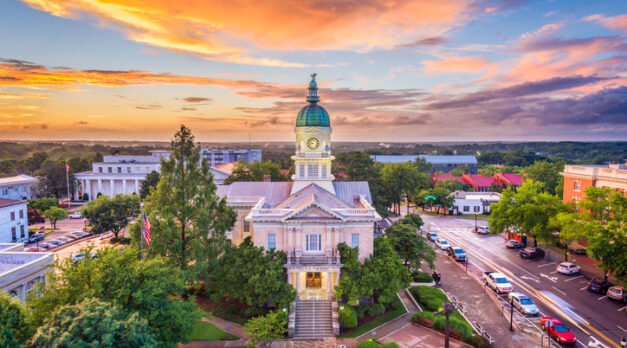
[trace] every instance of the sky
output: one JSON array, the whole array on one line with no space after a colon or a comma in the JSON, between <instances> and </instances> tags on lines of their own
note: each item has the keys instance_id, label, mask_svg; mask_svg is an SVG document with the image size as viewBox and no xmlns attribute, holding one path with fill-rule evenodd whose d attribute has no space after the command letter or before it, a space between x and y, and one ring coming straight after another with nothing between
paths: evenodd
<instances>
[{"instance_id":1,"label":"sky","mask_svg":"<svg viewBox=\"0 0 627 348\"><path fill-rule=\"evenodd\" d=\"M6 0L0 1L0 140L111 140L168 141L182 123L189 127L199 141L218 142L255 141L292 141L297 112L304 106L311 73L317 73L320 103L330 114L334 141L430 142L435 141L627 141L627 1L424 0L420 1L378 0L274 0L262 1L240 0Z\"/></svg>"}]
</instances>

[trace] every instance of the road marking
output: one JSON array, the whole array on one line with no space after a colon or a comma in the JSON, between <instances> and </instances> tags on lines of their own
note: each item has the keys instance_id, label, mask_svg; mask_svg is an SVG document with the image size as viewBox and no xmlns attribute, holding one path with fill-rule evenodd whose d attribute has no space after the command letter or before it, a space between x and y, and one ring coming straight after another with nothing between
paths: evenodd
<instances>
[{"instance_id":1,"label":"road marking","mask_svg":"<svg viewBox=\"0 0 627 348\"><path fill-rule=\"evenodd\" d=\"M552 288L564 295L566 296L567 294L561 290L553 286L552 287Z\"/></svg>"},{"instance_id":2,"label":"road marking","mask_svg":"<svg viewBox=\"0 0 627 348\"><path fill-rule=\"evenodd\" d=\"M627 330L623 329L621 326L617 325L618 328L625 332L627 332Z\"/></svg>"},{"instance_id":3,"label":"road marking","mask_svg":"<svg viewBox=\"0 0 627 348\"><path fill-rule=\"evenodd\" d=\"M555 274L559 272L556 271L552 271L554 272L551 272L551 274Z\"/></svg>"},{"instance_id":4,"label":"road marking","mask_svg":"<svg viewBox=\"0 0 627 348\"><path fill-rule=\"evenodd\" d=\"M554 264L557 264L554 262L550 262L552 263L548 263L543 265L537 266L539 268Z\"/></svg>"},{"instance_id":5,"label":"road marking","mask_svg":"<svg viewBox=\"0 0 627 348\"><path fill-rule=\"evenodd\" d=\"M582 291L587 289L587 286L580 289Z\"/></svg>"},{"instance_id":6,"label":"road marking","mask_svg":"<svg viewBox=\"0 0 627 348\"><path fill-rule=\"evenodd\" d=\"M546 278L555 283L556 283L558 278L556 277L552 277L542 273L540 273L541 277L542 277Z\"/></svg>"},{"instance_id":7,"label":"road marking","mask_svg":"<svg viewBox=\"0 0 627 348\"><path fill-rule=\"evenodd\" d=\"M520 276L521 279L532 280L538 283L539 283L541 282L537 279L533 279L535 278L528 277L524 275Z\"/></svg>"},{"instance_id":8,"label":"road marking","mask_svg":"<svg viewBox=\"0 0 627 348\"><path fill-rule=\"evenodd\" d=\"M579 276L565 280L565 282L567 282L583 277L583 275L581 275Z\"/></svg>"},{"instance_id":9,"label":"road marking","mask_svg":"<svg viewBox=\"0 0 627 348\"><path fill-rule=\"evenodd\" d=\"M627 306L623 307L619 309L618 310L618 311L625 310L627 309Z\"/></svg>"},{"instance_id":10,"label":"road marking","mask_svg":"<svg viewBox=\"0 0 627 348\"><path fill-rule=\"evenodd\" d=\"M590 336L590 341L587 346L588 347L594 348L599 347L603 347L607 348L608 346L600 342L599 340L592 336Z\"/></svg>"},{"instance_id":11,"label":"road marking","mask_svg":"<svg viewBox=\"0 0 627 348\"><path fill-rule=\"evenodd\" d=\"M605 296L599 297L598 300L601 300L607 297L607 295Z\"/></svg>"}]
</instances>

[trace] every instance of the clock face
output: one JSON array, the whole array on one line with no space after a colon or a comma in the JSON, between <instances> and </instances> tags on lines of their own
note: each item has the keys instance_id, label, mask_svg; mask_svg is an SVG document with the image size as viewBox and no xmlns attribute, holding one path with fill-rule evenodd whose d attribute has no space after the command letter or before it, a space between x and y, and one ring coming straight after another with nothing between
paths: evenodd
<instances>
[{"instance_id":1,"label":"clock face","mask_svg":"<svg viewBox=\"0 0 627 348\"><path fill-rule=\"evenodd\" d=\"M313 137L307 140L307 145L309 149L313 150L317 149L319 145L319 141L317 138Z\"/></svg>"}]
</instances>

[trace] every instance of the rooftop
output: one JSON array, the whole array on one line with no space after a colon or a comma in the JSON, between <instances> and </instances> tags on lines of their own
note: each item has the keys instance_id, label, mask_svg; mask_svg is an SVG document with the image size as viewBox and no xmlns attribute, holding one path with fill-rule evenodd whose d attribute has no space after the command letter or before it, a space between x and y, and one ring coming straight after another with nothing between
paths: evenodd
<instances>
[{"instance_id":1,"label":"rooftop","mask_svg":"<svg viewBox=\"0 0 627 348\"><path fill-rule=\"evenodd\" d=\"M26 204L27 202L25 201L8 199L0 198L0 207L4 207L19 204Z\"/></svg>"},{"instance_id":2,"label":"rooftop","mask_svg":"<svg viewBox=\"0 0 627 348\"><path fill-rule=\"evenodd\" d=\"M478 164L477 160L475 156L461 155L444 155L440 156L434 155L371 155L370 157L377 162L388 163L392 163L413 162L416 158L420 157L425 159L428 163L435 164Z\"/></svg>"},{"instance_id":3,"label":"rooftop","mask_svg":"<svg viewBox=\"0 0 627 348\"><path fill-rule=\"evenodd\" d=\"M38 252L34 253L28 252L0 252L0 277L5 275L11 272L16 270L22 266L28 264L40 262L51 263L54 259L54 253L42 253Z\"/></svg>"},{"instance_id":4,"label":"rooftop","mask_svg":"<svg viewBox=\"0 0 627 348\"><path fill-rule=\"evenodd\" d=\"M11 177L0 178L0 186L5 186L18 185L23 184L34 183L38 181L38 179L27 175L22 174L22 175L15 176Z\"/></svg>"}]
</instances>

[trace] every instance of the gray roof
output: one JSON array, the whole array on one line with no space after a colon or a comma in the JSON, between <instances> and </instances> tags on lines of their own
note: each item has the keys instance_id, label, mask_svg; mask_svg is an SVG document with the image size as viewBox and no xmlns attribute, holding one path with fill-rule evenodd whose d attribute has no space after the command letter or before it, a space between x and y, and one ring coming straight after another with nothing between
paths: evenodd
<instances>
[{"instance_id":1,"label":"gray roof","mask_svg":"<svg viewBox=\"0 0 627 348\"><path fill-rule=\"evenodd\" d=\"M424 158L428 163L435 164L478 164L476 156L468 155L444 155L440 156L434 155L371 155L370 157L377 162L386 163L393 163L412 162L418 157Z\"/></svg>"},{"instance_id":2,"label":"gray roof","mask_svg":"<svg viewBox=\"0 0 627 348\"><path fill-rule=\"evenodd\" d=\"M31 262L46 259L52 253L45 253L11 252L4 252L0 254L0 275L13 270L21 266Z\"/></svg>"}]
</instances>

